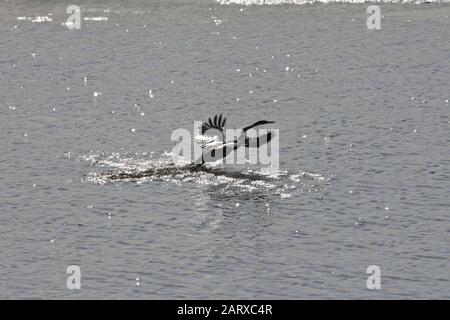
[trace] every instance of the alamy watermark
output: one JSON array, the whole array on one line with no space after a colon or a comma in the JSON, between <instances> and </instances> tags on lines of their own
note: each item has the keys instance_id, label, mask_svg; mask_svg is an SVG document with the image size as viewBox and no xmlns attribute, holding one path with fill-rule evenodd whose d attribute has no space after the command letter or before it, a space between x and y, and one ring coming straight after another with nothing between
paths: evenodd
<instances>
[{"instance_id":1,"label":"alamy watermark","mask_svg":"<svg viewBox=\"0 0 450 320\"><path fill-rule=\"evenodd\" d=\"M377 5L371 5L367 7L366 13L371 15L366 19L366 25L369 30L372 30L377 29L377 30L381 29L381 11L379 6Z\"/></svg>"},{"instance_id":2,"label":"alamy watermark","mask_svg":"<svg viewBox=\"0 0 450 320\"><path fill-rule=\"evenodd\" d=\"M376 289L381 289L381 270L379 266L375 265L371 265L367 267L366 273L371 275L367 278L366 283L367 288L371 290Z\"/></svg>"},{"instance_id":3,"label":"alamy watermark","mask_svg":"<svg viewBox=\"0 0 450 320\"><path fill-rule=\"evenodd\" d=\"M224 129L215 136L206 136L202 135L200 129L202 125L202 121L194 121L194 136L186 128L179 128L173 131L171 136L171 140L176 143L172 151L172 156L175 158L181 157L193 164L201 164L208 162L217 164L236 165L260 165L269 167L276 170L279 168L279 129L251 129L244 131L241 129Z\"/></svg>"},{"instance_id":4,"label":"alamy watermark","mask_svg":"<svg viewBox=\"0 0 450 320\"><path fill-rule=\"evenodd\" d=\"M67 267L66 273L70 274L66 281L66 285L67 289L71 290L76 289L81 289L81 270L79 266L75 265L71 265Z\"/></svg>"},{"instance_id":5,"label":"alamy watermark","mask_svg":"<svg viewBox=\"0 0 450 320\"><path fill-rule=\"evenodd\" d=\"M69 30L80 29L81 29L81 10L79 6L75 5L71 5L67 7L66 12L66 13L70 15L64 24Z\"/></svg>"}]
</instances>

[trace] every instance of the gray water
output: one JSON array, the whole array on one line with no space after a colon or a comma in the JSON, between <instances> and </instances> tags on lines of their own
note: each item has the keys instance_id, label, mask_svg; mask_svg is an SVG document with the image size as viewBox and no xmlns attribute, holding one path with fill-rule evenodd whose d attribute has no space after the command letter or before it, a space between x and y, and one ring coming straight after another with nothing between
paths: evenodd
<instances>
[{"instance_id":1,"label":"gray water","mask_svg":"<svg viewBox=\"0 0 450 320\"><path fill-rule=\"evenodd\" d=\"M82 22L80 31L65 28L67 1L0 1L0 298L88 299L245 298L304 299L365 299L450 298L449 152L450 6L445 4L381 4L382 30L367 30L367 4L223 5L207 0L177 1L91 1L81 6ZM176 128L192 129L194 120L200 121L221 112L228 117L228 126L239 128L260 119L275 120L280 142L280 174L275 176L198 172L123 180L106 180L104 173L141 172L150 167L165 167L174 144L170 136ZM68 265L78 265L81 270L81 290L68 290L66 284ZM366 286L368 265L378 265L381 270L381 290L369 290ZM108 17L89 21L85 17Z\"/></svg>"}]
</instances>

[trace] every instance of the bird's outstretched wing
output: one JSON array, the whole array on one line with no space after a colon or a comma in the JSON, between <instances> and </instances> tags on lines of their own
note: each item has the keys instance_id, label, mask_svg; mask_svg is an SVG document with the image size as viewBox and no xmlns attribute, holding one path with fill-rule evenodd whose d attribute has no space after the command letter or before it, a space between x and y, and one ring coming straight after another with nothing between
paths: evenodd
<instances>
[{"instance_id":1,"label":"bird's outstretched wing","mask_svg":"<svg viewBox=\"0 0 450 320\"><path fill-rule=\"evenodd\" d=\"M216 129L220 131L223 135L223 130L226 122L226 118L222 118L222 114L218 115L220 116L216 115L214 116L213 120L210 118L205 122L202 124L201 130L202 136L207 130L212 129Z\"/></svg>"},{"instance_id":2,"label":"bird's outstretched wing","mask_svg":"<svg viewBox=\"0 0 450 320\"><path fill-rule=\"evenodd\" d=\"M214 149L223 144L223 141L218 138L220 137L216 136L211 136L199 135L195 137L195 141L200 144L200 147L206 151Z\"/></svg>"},{"instance_id":3,"label":"bird's outstretched wing","mask_svg":"<svg viewBox=\"0 0 450 320\"><path fill-rule=\"evenodd\" d=\"M258 148L263 145L269 143L275 134L271 131L266 132L268 133L262 134L262 135L255 138L253 138L245 137L245 144L244 144L246 148Z\"/></svg>"},{"instance_id":4,"label":"bird's outstretched wing","mask_svg":"<svg viewBox=\"0 0 450 320\"><path fill-rule=\"evenodd\" d=\"M201 144L202 154L201 163L208 162L214 162L221 159L226 157L228 154L234 150L234 142L225 143L217 136L211 136L199 135L195 137L196 142Z\"/></svg>"}]
</instances>

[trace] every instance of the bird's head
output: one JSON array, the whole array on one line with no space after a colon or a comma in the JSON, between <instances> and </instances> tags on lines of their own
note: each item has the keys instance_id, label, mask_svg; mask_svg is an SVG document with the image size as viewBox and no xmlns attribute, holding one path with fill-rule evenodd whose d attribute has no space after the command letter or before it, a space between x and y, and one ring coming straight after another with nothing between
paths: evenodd
<instances>
[{"instance_id":1,"label":"bird's head","mask_svg":"<svg viewBox=\"0 0 450 320\"><path fill-rule=\"evenodd\" d=\"M242 131L246 132L248 130L257 126L268 124L275 123L274 121L273 121L262 120L258 121L251 125L242 129L244 130Z\"/></svg>"},{"instance_id":2,"label":"bird's head","mask_svg":"<svg viewBox=\"0 0 450 320\"><path fill-rule=\"evenodd\" d=\"M267 124L276 123L273 121L261 120L257 122L253 125L256 126Z\"/></svg>"}]
</instances>

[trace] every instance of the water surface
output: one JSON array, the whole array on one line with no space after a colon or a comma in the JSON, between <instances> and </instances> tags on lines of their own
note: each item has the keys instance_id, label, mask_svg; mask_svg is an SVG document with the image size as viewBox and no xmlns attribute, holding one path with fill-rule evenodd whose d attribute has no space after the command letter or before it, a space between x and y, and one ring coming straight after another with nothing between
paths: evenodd
<instances>
[{"instance_id":1,"label":"water surface","mask_svg":"<svg viewBox=\"0 0 450 320\"><path fill-rule=\"evenodd\" d=\"M56 1L1 1L0 6L0 169L0 298L92 299L236 298L282 299L336 298L450 298L449 241L450 134L449 101L450 6L443 4L381 4L382 30L366 29L366 4L262 5L224 5L208 0L159 2L158 1L92 1L82 7L82 28L71 31L65 27L67 3ZM221 112L227 116L229 126L239 128L260 119L274 120L280 131L280 174L275 176L198 172L114 181L102 180L103 174L168 165L166 152L172 151L171 133L176 128L192 128L194 122ZM81 267L82 290L66 289L66 267L73 264ZM373 264L381 267L382 290L366 289L366 268Z\"/></svg>"}]
</instances>

